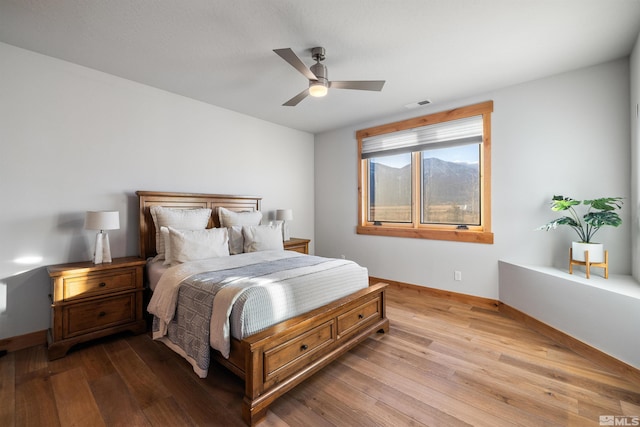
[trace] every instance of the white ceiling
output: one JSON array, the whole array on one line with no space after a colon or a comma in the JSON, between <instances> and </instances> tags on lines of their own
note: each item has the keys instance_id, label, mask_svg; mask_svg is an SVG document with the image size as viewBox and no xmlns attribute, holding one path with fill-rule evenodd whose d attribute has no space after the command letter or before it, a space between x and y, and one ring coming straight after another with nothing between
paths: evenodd
<instances>
[{"instance_id":1,"label":"white ceiling","mask_svg":"<svg viewBox=\"0 0 640 427\"><path fill-rule=\"evenodd\" d=\"M640 0L197 0L0 0L0 41L102 71L282 125L315 133L405 111L404 105L426 99L432 100L434 109L443 102L627 56L640 33ZM387 80L382 93L332 89L325 98L307 98L294 108L280 105L307 87L307 79L274 53L275 48L291 47L307 65L313 65L309 50L316 45L327 48L326 64L331 80Z\"/></svg>"}]
</instances>

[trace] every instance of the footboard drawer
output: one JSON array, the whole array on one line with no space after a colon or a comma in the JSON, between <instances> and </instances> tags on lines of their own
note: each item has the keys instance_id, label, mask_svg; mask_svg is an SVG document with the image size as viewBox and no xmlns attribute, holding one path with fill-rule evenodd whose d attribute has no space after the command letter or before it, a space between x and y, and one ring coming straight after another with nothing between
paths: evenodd
<instances>
[{"instance_id":1,"label":"footboard drawer","mask_svg":"<svg viewBox=\"0 0 640 427\"><path fill-rule=\"evenodd\" d=\"M266 383L283 378L307 364L313 360L313 355L326 346L331 344L335 340L334 321L329 321L316 327L269 350L265 351L264 356L264 382Z\"/></svg>"},{"instance_id":2,"label":"footboard drawer","mask_svg":"<svg viewBox=\"0 0 640 427\"><path fill-rule=\"evenodd\" d=\"M367 302L337 317L337 329L338 339L343 338L353 332L357 331L362 325L382 319L381 301L379 297Z\"/></svg>"}]
</instances>

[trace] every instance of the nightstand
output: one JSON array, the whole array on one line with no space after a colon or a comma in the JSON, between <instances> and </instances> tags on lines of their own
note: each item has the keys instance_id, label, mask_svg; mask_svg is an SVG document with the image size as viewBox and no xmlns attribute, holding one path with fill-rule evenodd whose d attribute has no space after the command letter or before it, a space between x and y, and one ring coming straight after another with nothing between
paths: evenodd
<instances>
[{"instance_id":1,"label":"nightstand","mask_svg":"<svg viewBox=\"0 0 640 427\"><path fill-rule=\"evenodd\" d=\"M146 330L146 323L143 314L143 279L145 260L138 257L115 258L111 263L97 264L86 262L54 265L47 268L51 280L52 292L50 296L52 302L51 309L51 327L48 332L48 358L52 360L63 357L73 345L126 330L139 334Z\"/></svg>"},{"instance_id":2,"label":"nightstand","mask_svg":"<svg viewBox=\"0 0 640 427\"><path fill-rule=\"evenodd\" d=\"M283 242L285 251L286 250L296 251L305 254L309 254L309 244L310 240L306 239L294 238L293 237L289 240Z\"/></svg>"}]
</instances>

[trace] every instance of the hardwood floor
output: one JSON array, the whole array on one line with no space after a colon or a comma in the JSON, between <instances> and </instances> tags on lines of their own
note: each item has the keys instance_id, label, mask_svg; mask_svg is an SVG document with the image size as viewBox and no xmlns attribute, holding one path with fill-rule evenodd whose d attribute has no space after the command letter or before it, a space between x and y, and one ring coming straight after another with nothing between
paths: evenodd
<instances>
[{"instance_id":1,"label":"hardwood floor","mask_svg":"<svg viewBox=\"0 0 640 427\"><path fill-rule=\"evenodd\" d=\"M600 415L640 416L640 386L598 366L498 311L421 295L412 290L391 287L387 292L391 328L388 334L371 338L275 402L261 426L492 426L598 426ZM0 358L0 426L241 426L240 407L243 391L242 382L223 368L214 365L207 379L198 379L183 359L145 334L137 336L123 335L77 346L64 358L49 362L43 345L18 351Z\"/></svg>"}]
</instances>

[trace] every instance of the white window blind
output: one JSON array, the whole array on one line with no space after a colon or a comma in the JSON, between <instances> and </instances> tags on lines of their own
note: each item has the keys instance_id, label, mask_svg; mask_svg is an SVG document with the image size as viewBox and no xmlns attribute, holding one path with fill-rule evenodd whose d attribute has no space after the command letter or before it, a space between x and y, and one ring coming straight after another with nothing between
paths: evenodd
<instances>
[{"instance_id":1,"label":"white window blind","mask_svg":"<svg viewBox=\"0 0 640 427\"><path fill-rule=\"evenodd\" d=\"M392 155L429 149L449 147L483 142L483 116L479 115L401 131L368 137L363 139L361 157L365 159L374 157Z\"/></svg>"}]
</instances>

